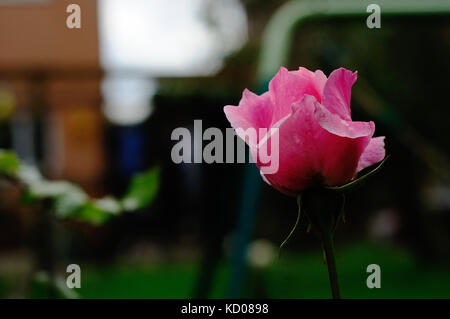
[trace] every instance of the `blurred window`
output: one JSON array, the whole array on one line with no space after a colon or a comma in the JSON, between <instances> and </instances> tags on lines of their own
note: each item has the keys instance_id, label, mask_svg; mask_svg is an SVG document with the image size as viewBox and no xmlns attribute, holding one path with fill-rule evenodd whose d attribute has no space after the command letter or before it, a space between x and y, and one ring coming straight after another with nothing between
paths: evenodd
<instances>
[{"instance_id":1,"label":"blurred window","mask_svg":"<svg viewBox=\"0 0 450 319\"><path fill-rule=\"evenodd\" d=\"M120 70L144 72L149 73L153 76L189 76L208 75L218 71L222 65L223 59L226 55L240 48L245 42L247 38L247 18L245 9L239 0L131 0L127 1L119 0L98 0L100 48L101 63L104 68L111 71Z\"/></svg>"}]
</instances>

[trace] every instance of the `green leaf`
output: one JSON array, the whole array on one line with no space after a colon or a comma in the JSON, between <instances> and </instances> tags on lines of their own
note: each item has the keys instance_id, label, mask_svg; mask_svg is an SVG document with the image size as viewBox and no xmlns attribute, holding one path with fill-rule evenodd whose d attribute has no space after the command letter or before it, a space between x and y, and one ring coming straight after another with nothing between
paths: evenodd
<instances>
[{"instance_id":1,"label":"green leaf","mask_svg":"<svg viewBox=\"0 0 450 319\"><path fill-rule=\"evenodd\" d=\"M338 192L346 192L344 193L350 192L355 190L364 184L368 179L370 177L377 173L385 163L390 156L389 154L377 167L368 173L360 177L353 181L341 186L327 187L326 188L326 189Z\"/></svg>"},{"instance_id":2,"label":"green leaf","mask_svg":"<svg viewBox=\"0 0 450 319\"><path fill-rule=\"evenodd\" d=\"M33 185L33 193L40 198L53 198L54 202L54 211L56 216L62 218L69 217L72 215L84 205L89 198L85 192L79 187L67 182L58 181L52 182L46 181L37 185Z\"/></svg>"},{"instance_id":3,"label":"green leaf","mask_svg":"<svg viewBox=\"0 0 450 319\"><path fill-rule=\"evenodd\" d=\"M99 225L103 224L109 220L114 216L121 214L123 211L119 201L110 196L108 196L101 199L92 200L88 201L74 214L73 218L77 220L89 223L95 225Z\"/></svg>"},{"instance_id":4,"label":"green leaf","mask_svg":"<svg viewBox=\"0 0 450 319\"><path fill-rule=\"evenodd\" d=\"M47 199L51 201L51 208L55 216L59 218L70 218L96 225L100 225L107 221L113 216L119 215L125 211L132 211L141 209L151 203L154 199L158 190L159 184L159 168L156 167L136 175L132 180L124 197L120 201L110 196L99 199L92 199L77 185L64 181L49 181L44 178L36 167L20 163L14 152L0 150L0 174L10 175L24 186L22 197L22 203L27 204L31 204L37 201Z\"/></svg>"},{"instance_id":5,"label":"green leaf","mask_svg":"<svg viewBox=\"0 0 450 319\"><path fill-rule=\"evenodd\" d=\"M121 201L122 206L124 210L129 211L138 210L143 208L149 205L154 199L157 193L159 187L159 183L160 171L159 167L155 167L147 171L137 174L132 180L127 191Z\"/></svg>"},{"instance_id":6,"label":"green leaf","mask_svg":"<svg viewBox=\"0 0 450 319\"><path fill-rule=\"evenodd\" d=\"M100 209L110 214L115 215L119 214L122 210L122 208L121 204L118 200L111 196L106 196L106 197L99 199L93 200L93 204Z\"/></svg>"},{"instance_id":7,"label":"green leaf","mask_svg":"<svg viewBox=\"0 0 450 319\"><path fill-rule=\"evenodd\" d=\"M20 164L18 159L14 152L2 150L0 150L0 173L5 174L13 174L17 172L19 168Z\"/></svg>"},{"instance_id":8,"label":"green leaf","mask_svg":"<svg viewBox=\"0 0 450 319\"><path fill-rule=\"evenodd\" d=\"M114 215L109 211L104 210L91 201L88 201L73 215L71 217L76 220L92 224L97 226L103 224L109 220Z\"/></svg>"}]
</instances>

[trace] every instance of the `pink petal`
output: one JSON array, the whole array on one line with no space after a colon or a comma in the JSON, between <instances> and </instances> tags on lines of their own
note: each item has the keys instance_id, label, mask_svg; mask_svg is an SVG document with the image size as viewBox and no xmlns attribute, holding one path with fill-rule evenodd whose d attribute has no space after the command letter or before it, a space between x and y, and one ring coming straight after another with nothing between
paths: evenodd
<instances>
[{"instance_id":1,"label":"pink petal","mask_svg":"<svg viewBox=\"0 0 450 319\"><path fill-rule=\"evenodd\" d=\"M311 183L320 167L313 161L318 151L314 143L308 143L308 141L312 141L313 135L318 126L314 118L314 104L310 103L302 103L303 105L290 114L279 128L279 168L277 172L273 174L265 174L265 178L272 186L289 195L306 188ZM258 162L259 167L262 165Z\"/></svg>"},{"instance_id":2,"label":"pink petal","mask_svg":"<svg viewBox=\"0 0 450 319\"><path fill-rule=\"evenodd\" d=\"M301 72L294 71L290 72L286 68L282 67L269 84L269 90L274 106L274 111L272 120L272 124L276 123L291 113L291 107L292 103L300 101L305 94L314 95L320 102L321 98L320 92L319 94L314 83L307 77L303 76Z\"/></svg>"},{"instance_id":3,"label":"pink petal","mask_svg":"<svg viewBox=\"0 0 450 319\"><path fill-rule=\"evenodd\" d=\"M225 114L232 127L236 129L241 128L244 130L251 128L257 129L257 133L259 128L269 128L271 124L273 108L269 93L267 92L259 96L246 89L245 88L242 98L239 103L239 107L228 105L224 107ZM237 132L239 136L241 134ZM242 135L241 138L245 138Z\"/></svg>"},{"instance_id":4,"label":"pink petal","mask_svg":"<svg viewBox=\"0 0 450 319\"><path fill-rule=\"evenodd\" d=\"M319 115L320 123L317 119L317 112L325 112L315 98L307 95L298 103L294 103L292 114L279 126L279 170L273 174L264 174L272 186L289 195L295 194L315 183L330 185L339 185L350 181L355 174L359 158L366 147L373 133L372 124L364 125L364 129L360 129L361 124L349 122L346 127L340 127L331 132L320 125L325 115ZM334 118L334 115L328 112L327 117ZM344 126L341 122L336 124L340 126ZM332 121L327 118L327 123Z\"/></svg>"},{"instance_id":5,"label":"pink petal","mask_svg":"<svg viewBox=\"0 0 450 319\"><path fill-rule=\"evenodd\" d=\"M323 106L316 102L315 118L320 126L330 134L323 134L321 141L323 152L322 173L325 185L337 185L342 184L351 179L350 174L355 174L358 162L364 150L370 142L375 130L375 124L372 122L361 122L345 121L337 115L330 112ZM343 138L336 142L337 136Z\"/></svg>"},{"instance_id":6,"label":"pink petal","mask_svg":"<svg viewBox=\"0 0 450 319\"><path fill-rule=\"evenodd\" d=\"M322 105L323 105L331 112L338 115L342 118L346 120L351 120L350 99L351 101L351 89L357 78L357 72L354 73L350 71L343 68L339 68L331 73L325 85L323 93Z\"/></svg>"},{"instance_id":7,"label":"pink petal","mask_svg":"<svg viewBox=\"0 0 450 319\"><path fill-rule=\"evenodd\" d=\"M319 97L318 100L320 103L324 88L324 87L327 81L327 77L326 76L321 70L317 70L313 72L301 66L297 72L301 75L307 78L311 81L312 81L315 88Z\"/></svg>"},{"instance_id":8,"label":"pink petal","mask_svg":"<svg viewBox=\"0 0 450 319\"><path fill-rule=\"evenodd\" d=\"M357 168L357 173L363 169L381 161L385 158L385 145L384 141L385 137L384 136L380 137L372 138L364 151L361 156L359 160Z\"/></svg>"},{"instance_id":9,"label":"pink petal","mask_svg":"<svg viewBox=\"0 0 450 319\"><path fill-rule=\"evenodd\" d=\"M325 129L331 133L342 137L355 138L367 136L372 136L375 129L375 125L373 121L367 122L349 121L342 119L339 115L332 113L326 108L322 105L316 102L315 104L316 106L315 116L317 120L321 127Z\"/></svg>"}]
</instances>

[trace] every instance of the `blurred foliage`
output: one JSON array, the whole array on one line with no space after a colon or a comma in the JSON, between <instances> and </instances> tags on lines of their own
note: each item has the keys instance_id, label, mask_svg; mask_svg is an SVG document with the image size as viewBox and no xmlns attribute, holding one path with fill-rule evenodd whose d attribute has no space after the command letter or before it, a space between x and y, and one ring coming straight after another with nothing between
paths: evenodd
<instances>
[{"instance_id":1,"label":"blurred foliage","mask_svg":"<svg viewBox=\"0 0 450 319\"><path fill-rule=\"evenodd\" d=\"M99 199L90 198L80 187L71 183L64 181L51 181L44 179L37 169L34 167L21 163L13 152L0 150L0 175L15 179L20 186L24 189L23 196L23 202L29 204L44 200L49 200L51 204L51 208L56 216L60 218L68 218L96 225L99 225L107 221L112 217L128 211L134 211L142 209L151 204L157 193L159 185L159 168L155 167L136 175L132 180L123 198L119 199L109 196Z\"/></svg>"},{"instance_id":2,"label":"blurred foliage","mask_svg":"<svg viewBox=\"0 0 450 319\"><path fill-rule=\"evenodd\" d=\"M123 208L127 210L136 210L142 207L149 205L154 199L158 189L158 184L159 176L160 172L158 167L141 173L136 174L132 180L127 191L122 199L120 203Z\"/></svg>"},{"instance_id":3,"label":"blurred foliage","mask_svg":"<svg viewBox=\"0 0 450 319\"><path fill-rule=\"evenodd\" d=\"M13 174L17 172L20 166L19 161L14 153L10 151L0 150L0 174Z\"/></svg>"},{"instance_id":4,"label":"blurred foliage","mask_svg":"<svg viewBox=\"0 0 450 319\"><path fill-rule=\"evenodd\" d=\"M0 121L3 121L9 119L16 105L16 101L14 96L11 91L4 88L0 88Z\"/></svg>"},{"instance_id":5,"label":"blurred foliage","mask_svg":"<svg viewBox=\"0 0 450 319\"><path fill-rule=\"evenodd\" d=\"M78 299L79 297L78 293L73 289L69 289L67 286L64 278L59 276L53 278L45 272L37 272L31 279L28 289L28 298L36 298L40 299L45 298L72 299Z\"/></svg>"}]
</instances>

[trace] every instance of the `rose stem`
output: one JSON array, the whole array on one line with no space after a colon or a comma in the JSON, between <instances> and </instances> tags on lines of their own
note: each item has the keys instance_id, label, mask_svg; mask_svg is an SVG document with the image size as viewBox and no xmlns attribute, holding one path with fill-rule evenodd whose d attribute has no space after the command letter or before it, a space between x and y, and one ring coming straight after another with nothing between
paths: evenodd
<instances>
[{"instance_id":1,"label":"rose stem","mask_svg":"<svg viewBox=\"0 0 450 319\"><path fill-rule=\"evenodd\" d=\"M334 245L331 233L328 233L323 236L323 247L325 252L330 282L331 289L332 291L332 295L334 299L340 299L340 291L338 281L337 271L336 264L334 248Z\"/></svg>"}]
</instances>

